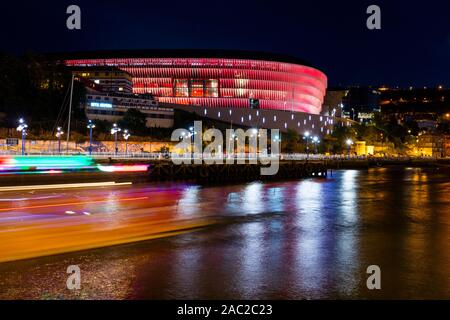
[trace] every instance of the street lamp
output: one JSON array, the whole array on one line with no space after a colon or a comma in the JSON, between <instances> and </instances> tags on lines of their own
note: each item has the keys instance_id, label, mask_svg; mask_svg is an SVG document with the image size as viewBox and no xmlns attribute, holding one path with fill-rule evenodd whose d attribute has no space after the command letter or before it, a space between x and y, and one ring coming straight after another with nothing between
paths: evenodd
<instances>
[{"instance_id":1,"label":"street lamp","mask_svg":"<svg viewBox=\"0 0 450 320\"><path fill-rule=\"evenodd\" d=\"M189 132L190 132L189 136L191 137L191 142L192 154L194 158L195 156L194 139L194 136L198 133L193 129L195 128L191 126L190 128L189 126Z\"/></svg>"},{"instance_id":2,"label":"street lamp","mask_svg":"<svg viewBox=\"0 0 450 320\"><path fill-rule=\"evenodd\" d=\"M309 142L310 132L308 131L307 130L304 134L304 139L306 139L306 145L307 157L307 161L309 157Z\"/></svg>"},{"instance_id":3,"label":"street lamp","mask_svg":"<svg viewBox=\"0 0 450 320\"><path fill-rule=\"evenodd\" d=\"M351 146L353 143L352 138L351 140L350 138L346 140L346 143L348 147L348 154L350 157L350 150Z\"/></svg>"},{"instance_id":4,"label":"street lamp","mask_svg":"<svg viewBox=\"0 0 450 320\"><path fill-rule=\"evenodd\" d=\"M118 135L117 135L121 130L122 129L118 127L116 123L115 124L114 122L113 127L111 130L111 134L114 135L115 141L115 155L117 155L118 151Z\"/></svg>"},{"instance_id":5,"label":"street lamp","mask_svg":"<svg viewBox=\"0 0 450 320\"><path fill-rule=\"evenodd\" d=\"M315 153L317 153L317 145L320 141L318 137L316 136L315 136L312 138L313 142L313 143L315 147Z\"/></svg>"},{"instance_id":6,"label":"street lamp","mask_svg":"<svg viewBox=\"0 0 450 320\"><path fill-rule=\"evenodd\" d=\"M128 139L130 136L130 134L128 130L126 128L123 133L123 137L125 140L125 155L127 155L127 151L128 147L127 143Z\"/></svg>"},{"instance_id":7,"label":"street lamp","mask_svg":"<svg viewBox=\"0 0 450 320\"><path fill-rule=\"evenodd\" d=\"M61 154L61 136L65 133L63 132L61 127L57 127L56 137L58 138L58 153Z\"/></svg>"},{"instance_id":8,"label":"street lamp","mask_svg":"<svg viewBox=\"0 0 450 320\"><path fill-rule=\"evenodd\" d=\"M19 121L19 126L17 127L17 131L21 131L22 137L22 155L26 154L25 153L25 138L27 134L26 130L28 127L29 126L25 123L23 118L20 118Z\"/></svg>"},{"instance_id":9,"label":"street lamp","mask_svg":"<svg viewBox=\"0 0 450 320\"><path fill-rule=\"evenodd\" d=\"M93 154L92 153L92 145L93 129L95 128L95 124L91 121L93 120L88 120L88 124L87 127L89 130L89 135L90 139L89 146L89 155Z\"/></svg>"},{"instance_id":10,"label":"street lamp","mask_svg":"<svg viewBox=\"0 0 450 320\"><path fill-rule=\"evenodd\" d=\"M281 132L280 135L275 135L272 139L273 142L277 142L280 143L280 145L279 152L281 153ZM269 151L272 152L272 144L271 142L270 149Z\"/></svg>"}]
</instances>

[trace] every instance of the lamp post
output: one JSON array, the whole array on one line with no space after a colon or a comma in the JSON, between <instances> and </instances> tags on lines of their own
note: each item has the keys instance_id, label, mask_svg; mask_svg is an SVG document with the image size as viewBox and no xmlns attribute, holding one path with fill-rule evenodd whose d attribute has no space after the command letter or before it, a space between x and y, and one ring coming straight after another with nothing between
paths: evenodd
<instances>
[{"instance_id":1,"label":"lamp post","mask_svg":"<svg viewBox=\"0 0 450 320\"><path fill-rule=\"evenodd\" d=\"M128 147L127 143L128 139L130 136L130 134L128 130L126 128L123 133L123 137L125 140L125 155L127 155L127 151Z\"/></svg>"},{"instance_id":2,"label":"lamp post","mask_svg":"<svg viewBox=\"0 0 450 320\"><path fill-rule=\"evenodd\" d=\"M317 152L317 146L320 141L318 137L319 136L315 136L312 138L313 142L315 151L316 154Z\"/></svg>"},{"instance_id":3,"label":"lamp post","mask_svg":"<svg viewBox=\"0 0 450 320\"><path fill-rule=\"evenodd\" d=\"M346 143L348 147L348 155L350 158L350 150L351 146L353 143L352 138L351 140L350 138L346 140Z\"/></svg>"},{"instance_id":4,"label":"lamp post","mask_svg":"<svg viewBox=\"0 0 450 320\"><path fill-rule=\"evenodd\" d=\"M61 136L65 133L63 132L61 127L57 127L56 137L58 138L58 154L61 154Z\"/></svg>"},{"instance_id":5,"label":"lamp post","mask_svg":"<svg viewBox=\"0 0 450 320\"><path fill-rule=\"evenodd\" d=\"M304 139L306 139L306 146L307 158L306 158L308 161L309 157L309 142L310 132L308 131L307 130L304 134Z\"/></svg>"},{"instance_id":6,"label":"lamp post","mask_svg":"<svg viewBox=\"0 0 450 320\"><path fill-rule=\"evenodd\" d=\"M95 124L91 121L93 120L88 120L88 124L87 127L89 130L89 135L90 139L89 146L89 155L93 154L92 153L92 144L93 132L93 128L95 128Z\"/></svg>"},{"instance_id":7,"label":"lamp post","mask_svg":"<svg viewBox=\"0 0 450 320\"><path fill-rule=\"evenodd\" d=\"M191 138L191 145L192 153L192 157L195 158L195 154L194 139L195 134L197 134L197 132L193 129L195 128L191 126L190 128L189 126L189 130L190 134L189 134Z\"/></svg>"},{"instance_id":8,"label":"lamp post","mask_svg":"<svg viewBox=\"0 0 450 320\"><path fill-rule=\"evenodd\" d=\"M281 133L278 135L276 135L272 138L273 142L277 142L280 143L279 153L281 154L282 153L281 150ZM270 147L270 153L272 153L272 144Z\"/></svg>"},{"instance_id":9,"label":"lamp post","mask_svg":"<svg viewBox=\"0 0 450 320\"><path fill-rule=\"evenodd\" d=\"M27 130L28 126L25 122L23 118L20 118L19 121L19 126L17 127L17 131L21 131L22 137L22 155L26 154L25 153L25 138L27 133L26 132L26 128Z\"/></svg>"},{"instance_id":10,"label":"lamp post","mask_svg":"<svg viewBox=\"0 0 450 320\"><path fill-rule=\"evenodd\" d=\"M111 134L114 135L115 143L115 155L117 155L118 151L118 135L117 135L121 130L122 129L118 127L116 123L115 124L114 122L113 127L111 130Z\"/></svg>"}]
</instances>

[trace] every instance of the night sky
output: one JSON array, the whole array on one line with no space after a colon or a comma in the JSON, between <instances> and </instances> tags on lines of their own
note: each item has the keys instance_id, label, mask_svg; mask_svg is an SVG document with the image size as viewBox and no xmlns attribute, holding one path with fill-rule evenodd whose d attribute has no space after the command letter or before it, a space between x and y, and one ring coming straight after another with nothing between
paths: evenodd
<instances>
[{"instance_id":1,"label":"night sky","mask_svg":"<svg viewBox=\"0 0 450 320\"><path fill-rule=\"evenodd\" d=\"M1 40L0 50L18 54L28 51L43 52L125 49L168 49L181 48L256 50L285 54L304 59L328 74L330 86L345 85L375 85L382 84L405 87L414 86L434 86L440 84L450 88L450 0L408 1L398 0L392 1L291 1L277 0L203 1L199 0L181 1L156 0L138 1L72 1L35 1L31 2L11 1L2 2L1 7L2 16L0 20ZM69 31L66 27L66 7L71 4L80 5L82 14L82 31ZM372 30L366 29L366 9L371 3L381 6L382 30Z\"/></svg>"}]
</instances>

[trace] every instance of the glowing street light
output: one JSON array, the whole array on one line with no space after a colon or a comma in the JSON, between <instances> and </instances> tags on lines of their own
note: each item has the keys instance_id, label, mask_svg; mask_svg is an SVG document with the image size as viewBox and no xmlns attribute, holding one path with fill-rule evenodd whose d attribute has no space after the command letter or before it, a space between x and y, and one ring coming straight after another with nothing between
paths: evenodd
<instances>
[{"instance_id":1,"label":"glowing street light","mask_svg":"<svg viewBox=\"0 0 450 320\"><path fill-rule=\"evenodd\" d=\"M317 153L317 146L320 141L318 136L314 136L312 139L315 149L315 153Z\"/></svg>"},{"instance_id":2,"label":"glowing street light","mask_svg":"<svg viewBox=\"0 0 450 320\"><path fill-rule=\"evenodd\" d=\"M307 161L309 157L309 141L310 133L309 131L305 131L304 134L303 140L304 139L306 139L306 145L307 157Z\"/></svg>"},{"instance_id":3,"label":"glowing street light","mask_svg":"<svg viewBox=\"0 0 450 320\"><path fill-rule=\"evenodd\" d=\"M63 132L61 127L57 127L56 137L58 138L58 153L61 154L61 136L65 133Z\"/></svg>"},{"instance_id":4,"label":"glowing street light","mask_svg":"<svg viewBox=\"0 0 450 320\"><path fill-rule=\"evenodd\" d=\"M196 129L192 126L190 127L189 128L189 133L190 131L189 135L191 138L191 145L192 153L195 157L194 139L194 136L198 133L193 129Z\"/></svg>"},{"instance_id":5,"label":"glowing street light","mask_svg":"<svg viewBox=\"0 0 450 320\"><path fill-rule=\"evenodd\" d=\"M125 140L125 155L127 155L128 143L127 144L128 139L130 136L130 134L128 130L126 128L123 133L123 137Z\"/></svg>"},{"instance_id":6,"label":"glowing street light","mask_svg":"<svg viewBox=\"0 0 450 320\"><path fill-rule=\"evenodd\" d=\"M92 145L93 129L95 128L95 124L91 121L93 120L88 120L88 124L87 127L89 130L90 143L89 144L89 155L93 154L92 153Z\"/></svg>"},{"instance_id":7,"label":"glowing street light","mask_svg":"<svg viewBox=\"0 0 450 320\"><path fill-rule=\"evenodd\" d=\"M27 134L26 130L28 127L28 126L25 122L23 118L20 118L19 120L19 124L17 128L17 131L21 131L22 137L22 155L26 154L25 153L25 138Z\"/></svg>"},{"instance_id":8,"label":"glowing street light","mask_svg":"<svg viewBox=\"0 0 450 320\"><path fill-rule=\"evenodd\" d=\"M120 130L122 129L118 127L116 123L115 124L114 122L113 127L111 130L111 134L114 135L115 141L115 155L117 155L118 151L118 132L122 131Z\"/></svg>"},{"instance_id":9,"label":"glowing street light","mask_svg":"<svg viewBox=\"0 0 450 320\"><path fill-rule=\"evenodd\" d=\"M350 149L352 144L353 146L353 143L352 138L351 140L350 138L346 140L346 143L348 147L348 155L350 155Z\"/></svg>"}]
</instances>

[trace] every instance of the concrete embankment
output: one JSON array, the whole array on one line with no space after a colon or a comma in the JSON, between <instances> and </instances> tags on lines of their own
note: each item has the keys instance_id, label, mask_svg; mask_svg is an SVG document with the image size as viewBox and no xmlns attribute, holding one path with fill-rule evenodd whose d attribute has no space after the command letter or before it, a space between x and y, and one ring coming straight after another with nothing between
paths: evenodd
<instances>
[{"instance_id":1,"label":"concrete embankment","mask_svg":"<svg viewBox=\"0 0 450 320\"><path fill-rule=\"evenodd\" d=\"M130 182L134 183L158 181L189 181L210 183L233 182L242 182L258 180L282 180L303 178L310 177L321 177L325 178L327 175L327 167L325 161L282 161L277 164L276 174L262 174L262 168L267 168L271 165L253 164L183 164L177 165L168 160L156 160L152 161L146 160L112 160L107 161L108 165L123 167L122 165L143 164L148 165L148 171L130 172L100 172L95 170L83 172L52 173L26 172L19 174L5 174L0 177L0 186L14 186L51 184L74 183L109 182Z\"/></svg>"},{"instance_id":2,"label":"concrete embankment","mask_svg":"<svg viewBox=\"0 0 450 320\"><path fill-rule=\"evenodd\" d=\"M41 173L28 172L23 174L8 174L0 176L0 186L15 186L72 183L113 182L121 182L144 183L154 181L173 181L177 180L212 183L231 182L241 182L257 180L280 180L297 179L311 177L327 177L329 170L346 169L368 169L374 167L387 167L391 166L410 167L450 168L450 159L354 159L311 161L280 161L278 172L274 175L261 175L261 168L269 165L253 164L214 164L210 165L202 164L189 164L175 165L169 160L107 159L96 161L100 163L113 165L124 164L149 164L148 171L134 172L101 172L97 171L41 174Z\"/></svg>"}]
</instances>

